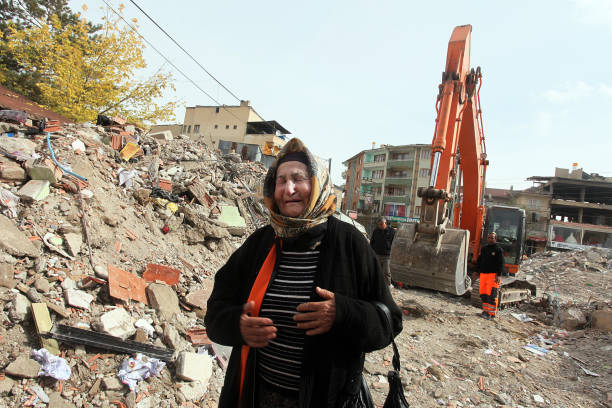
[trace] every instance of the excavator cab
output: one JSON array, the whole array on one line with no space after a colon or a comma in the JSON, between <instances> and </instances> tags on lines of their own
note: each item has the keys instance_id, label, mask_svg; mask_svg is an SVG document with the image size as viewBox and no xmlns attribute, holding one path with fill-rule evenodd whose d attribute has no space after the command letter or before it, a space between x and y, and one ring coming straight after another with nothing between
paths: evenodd
<instances>
[{"instance_id":1,"label":"excavator cab","mask_svg":"<svg viewBox=\"0 0 612 408\"><path fill-rule=\"evenodd\" d=\"M525 212L522 208L495 205L487 207L486 212L482 246L486 244L486 236L493 231L497 234L497 243L504 250L505 271L513 275L517 272L522 258L524 241L525 221Z\"/></svg>"}]
</instances>

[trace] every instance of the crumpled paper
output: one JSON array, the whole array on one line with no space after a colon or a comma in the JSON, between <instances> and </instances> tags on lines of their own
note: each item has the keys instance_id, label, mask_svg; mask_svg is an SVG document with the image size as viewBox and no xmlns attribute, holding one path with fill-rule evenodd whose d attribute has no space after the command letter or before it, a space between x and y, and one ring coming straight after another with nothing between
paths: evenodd
<instances>
[{"instance_id":1,"label":"crumpled paper","mask_svg":"<svg viewBox=\"0 0 612 408\"><path fill-rule=\"evenodd\" d=\"M54 355L44 348L37 350L32 350L31 354L33 359L37 361L41 366L38 376L49 376L59 380L66 380L70 378L71 373L71 369L65 359Z\"/></svg>"},{"instance_id":2,"label":"crumpled paper","mask_svg":"<svg viewBox=\"0 0 612 408\"><path fill-rule=\"evenodd\" d=\"M158 376L163 368L165 367L165 362L160 361L159 359L149 358L145 361L142 354L137 353L135 357L131 357L123 361L119 371L118 376L121 382L129 387L131 391L135 391L139 382L152 376Z\"/></svg>"}]
</instances>

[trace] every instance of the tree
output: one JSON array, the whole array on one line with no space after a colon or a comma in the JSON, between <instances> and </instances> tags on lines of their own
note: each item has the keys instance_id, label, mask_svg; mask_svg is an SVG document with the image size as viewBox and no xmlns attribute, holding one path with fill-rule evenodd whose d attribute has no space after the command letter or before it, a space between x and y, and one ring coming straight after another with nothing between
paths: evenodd
<instances>
[{"instance_id":1,"label":"tree","mask_svg":"<svg viewBox=\"0 0 612 408\"><path fill-rule=\"evenodd\" d=\"M120 17L105 17L99 31L91 33L91 25L82 17L66 24L56 15L50 15L49 22L21 29L15 24L9 26L5 43L20 68L13 76L19 84L22 76L31 77L34 72L39 96L35 101L48 108L76 121L93 121L99 112L111 115L120 115L131 121L138 123L172 119L176 102L161 104L155 102L167 88L173 89L172 75L159 70L144 81L135 77L146 65L143 55L144 44L138 34L127 26L120 24Z\"/></svg>"},{"instance_id":2,"label":"tree","mask_svg":"<svg viewBox=\"0 0 612 408\"><path fill-rule=\"evenodd\" d=\"M49 23L51 16L57 16L62 25L73 24L79 20L80 15L72 11L68 6L67 0L0 0L0 38L6 38L10 32L10 27L21 30L33 27L40 27L43 21ZM0 82L6 84L14 90L34 100L40 100L40 91L36 85L39 81L39 74L35 71L25 71L16 60L4 41L0 41ZM89 32L93 34L100 29L99 25L89 24Z\"/></svg>"}]
</instances>

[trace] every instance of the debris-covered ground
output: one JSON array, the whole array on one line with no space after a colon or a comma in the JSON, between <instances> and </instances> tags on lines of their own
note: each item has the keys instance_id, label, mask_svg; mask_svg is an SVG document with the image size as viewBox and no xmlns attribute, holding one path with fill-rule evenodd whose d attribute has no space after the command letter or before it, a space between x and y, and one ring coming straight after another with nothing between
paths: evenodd
<instances>
[{"instance_id":1,"label":"debris-covered ground","mask_svg":"<svg viewBox=\"0 0 612 408\"><path fill-rule=\"evenodd\" d=\"M202 320L216 270L254 229L266 222L265 212L256 195L266 170L260 163L243 163L238 155L223 156L188 138L173 139L168 134L144 135L140 130L115 119L95 125L47 126L52 132L49 142L62 172L53 162L45 133L10 123L0 123L0 304L0 406L100 407L217 406L227 349L209 343ZM524 262L520 275L538 286L538 296L527 303L503 310L495 321L482 319L468 298L416 289L392 289L394 296L405 312L404 330L396 339L402 358L402 373L407 398L412 406L497 407L612 407L611 277L612 254L593 250L588 252L541 253ZM376 403L381 406L388 387L385 376L391 364L391 347L367 356L365 375ZM71 338L58 343L44 334L53 327L51 338L63 335ZM142 350L145 357L125 352ZM41 352L41 342L52 354Z\"/></svg>"}]
</instances>

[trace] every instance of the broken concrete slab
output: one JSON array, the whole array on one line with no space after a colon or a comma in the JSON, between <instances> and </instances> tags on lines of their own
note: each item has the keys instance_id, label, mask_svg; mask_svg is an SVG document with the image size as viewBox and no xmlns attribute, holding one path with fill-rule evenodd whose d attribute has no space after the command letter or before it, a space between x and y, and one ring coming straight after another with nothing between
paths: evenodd
<instances>
[{"instance_id":1,"label":"broken concrete slab","mask_svg":"<svg viewBox=\"0 0 612 408\"><path fill-rule=\"evenodd\" d=\"M18 190L16 194L23 200L36 201L44 200L49 194L50 190L50 185L49 181L45 180L30 180Z\"/></svg>"},{"instance_id":2,"label":"broken concrete slab","mask_svg":"<svg viewBox=\"0 0 612 408\"><path fill-rule=\"evenodd\" d=\"M48 408L74 408L74 404L68 401L63 398L60 392L54 392L49 394L49 401Z\"/></svg>"},{"instance_id":3,"label":"broken concrete slab","mask_svg":"<svg viewBox=\"0 0 612 408\"><path fill-rule=\"evenodd\" d=\"M17 282L14 278L14 274L13 267L7 264L0 264L0 286L5 287L11 289L16 286Z\"/></svg>"},{"instance_id":4,"label":"broken concrete slab","mask_svg":"<svg viewBox=\"0 0 612 408\"><path fill-rule=\"evenodd\" d=\"M183 395L186 401L198 401L202 399L206 393L208 388L208 383L205 384L198 381L193 382L178 383L179 390Z\"/></svg>"},{"instance_id":5,"label":"broken concrete slab","mask_svg":"<svg viewBox=\"0 0 612 408\"><path fill-rule=\"evenodd\" d=\"M50 291L51 287L48 280L43 277L39 277L34 283L34 288L40 292L43 293L47 293Z\"/></svg>"},{"instance_id":6,"label":"broken concrete slab","mask_svg":"<svg viewBox=\"0 0 612 408\"><path fill-rule=\"evenodd\" d=\"M9 377L5 377L1 382L0 380L0 396L4 396L9 393L12 389L16 382L10 378Z\"/></svg>"},{"instance_id":7,"label":"broken concrete slab","mask_svg":"<svg viewBox=\"0 0 612 408\"><path fill-rule=\"evenodd\" d=\"M165 130L167 131L163 131L149 134L148 136L149 136L157 140L159 140L170 141L174 139L172 133L172 132Z\"/></svg>"},{"instance_id":8,"label":"broken concrete slab","mask_svg":"<svg viewBox=\"0 0 612 408\"><path fill-rule=\"evenodd\" d=\"M190 293L185 296L185 301L190 305L197 307L201 309L206 309L206 305L212 291L212 285L204 288Z\"/></svg>"},{"instance_id":9,"label":"broken concrete slab","mask_svg":"<svg viewBox=\"0 0 612 408\"><path fill-rule=\"evenodd\" d=\"M176 362L176 374L178 378L189 381L198 381L204 384L208 383L209 378L212 374L212 359L206 354L201 354L189 352L179 352Z\"/></svg>"},{"instance_id":10,"label":"broken concrete slab","mask_svg":"<svg viewBox=\"0 0 612 408\"><path fill-rule=\"evenodd\" d=\"M237 236L243 236L246 232L246 222L239 212L238 208L233 206L220 206L221 213L219 217L219 221L227 225L227 229L230 234Z\"/></svg>"},{"instance_id":11,"label":"broken concrete slab","mask_svg":"<svg viewBox=\"0 0 612 408\"><path fill-rule=\"evenodd\" d=\"M24 234L23 232L19 230L11 220L4 215L0 215L0 231L3 231L0 235L0 247L10 254L18 257L27 256L34 258L38 258L40 256L40 252Z\"/></svg>"},{"instance_id":12,"label":"broken concrete slab","mask_svg":"<svg viewBox=\"0 0 612 408\"><path fill-rule=\"evenodd\" d=\"M16 165L12 166L12 165L5 166L0 164L0 178L7 180L16 181L22 181L26 179L26 174L25 170L21 167Z\"/></svg>"},{"instance_id":13,"label":"broken concrete slab","mask_svg":"<svg viewBox=\"0 0 612 408\"><path fill-rule=\"evenodd\" d=\"M134 320L126 310L122 308L117 308L100 316L100 331L113 336L126 340L136 332L136 329L134 325Z\"/></svg>"},{"instance_id":14,"label":"broken concrete slab","mask_svg":"<svg viewBox=\"0 0 612 408\"><path fill-rule=\"evenodd\" d=\"M169 285L158 283L153 283L148 286L146 290L150 305L157 311L159 316L164 320L169 320L173 318L174 314L180 313L181 311L179 306L178 297L175 291Z\"/></svg>"},{"instance_id":15,"label":"broken concrete slab","mask_svg":"<svg viewBox=\"0 0 612 408\"><path fill-rule=\"evenodd\" d=\"M80 252L83 242L81 234L73 233L68 233L64 235L65 242L69 253L73 256L77 256Z\"/></svg>"},{"instance_id":16,"label":"broken concrete slab","mask_svg":"<svg viewBox=\"0 0 612 408\"><path fill-rule=\"evenodd\" d=\"M62 178L63 171L52 162L46 160L45 163L27 165L27 173L29 177L33 180L47 180L50 184L55 184Z\"/></svg>"},{"instance_id":17,"label":"broken concrete slab","mask_svg":"<svg viewBox=\"0 0 612 408\"><path fill-rule=\"evenodd\" d=\"M21 161L27 160L33 157L35 152L36 145L33 141L23 138L16 138L0 137L0 150L6 152L9 156Z\"/></svg>"},{"instance_id":18,"label":"broken concrete slab","mask_svg":"<svg viewBox=\"0 0 612 408\"><path fill-rule=\"evenodd\" d=\"M91 294L80 290L73 289L69 289L65 291L65 298L67 303L72 306L84 309L89 309L90 305L94 298Z\"/></svg>"},{"instance_id":19,"label":"broken concrete slab","mask_svg":"<svg viewBox=\"0 0 612 408\"><path fill-rule=\"evenodd\" d=\"M114 377L104 377L102 381L102 385L103 389L113 391L119 391L124 389L124 385L118 378Z\"/></svg>"},{"instance_id":20,"label":"broken concrete slab","mask_svg":"<svg viewBox=\"0 0 612 408\"><path fill-rule=\"evenodd\" d=\"M20 355L17 359L7 366L5 370L6 374L22 378L37 378L40 370L40 364L34 360L24 355Z\"/></svg>"},{"instance_id":21,"label":"broken concrete slab","mask_svg":"<svg viewBox=\"0 0 612 408\"><path fill-rule=\"evenodd\" d=\"M16 293L13 302L13 307L9 312L9 316L12 321L19 322L23 321L26 319L30 312L31 303L28 298L20 293Z\"/></svg>"}]
</instances>

